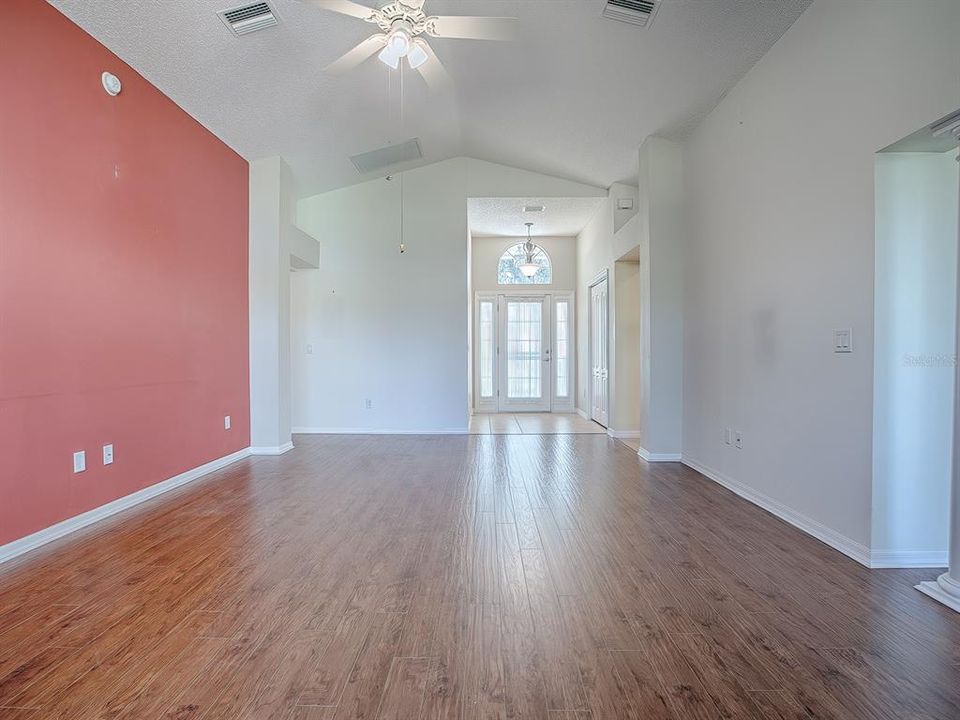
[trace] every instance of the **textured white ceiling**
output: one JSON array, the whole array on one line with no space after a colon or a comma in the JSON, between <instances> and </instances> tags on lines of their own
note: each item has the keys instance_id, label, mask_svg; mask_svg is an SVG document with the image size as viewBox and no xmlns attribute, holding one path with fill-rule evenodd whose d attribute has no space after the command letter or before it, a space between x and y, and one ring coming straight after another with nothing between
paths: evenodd
<instances>
[{"instance_id":1,"label":"textured white ceiling","mask_svg":"<svg viewBox=\"0 0 960 720\"><path fill-rule=\"evenodd\" d=\"M292 167L302 195L363 181L347 156L419 136L425 156L419 165L463 154L605 187L637 176L637 147L648 134L682 138L800 15L812 0L664 0L651 29L642 29L601 17L604 0L425 0L429 14L495 15L520 17L521 41L508 43L437 39L430 42L454 79L454 90L441 95L430 93L418 75L407 73L404 84L405 101L401 117L396 80L390 93L386 67L374 59L341 77L326 76L320 69L372 32L372 25L292 0L271 0L281 19L280 26L236 39L215 15L239 0L49 0L54 5L107 46L248 160L280 153Z\"/></svg>"},{"instance_id":2,"label":"textured white ceiling","mask_svg":"<svg viewBox=\"0 0 960 720\"><path fill-rule=\"evenodd\" d=\"M468 202L468 217L471 234L476 237L520 237L526 234L525 222L534 222L531 235L541 237L569 237L578 235L583 229L603 202L605 198L470 198ZM528 205L542 205L545 211L537 213L525 213L522 208Z\"/></svg>"}]
</instances>

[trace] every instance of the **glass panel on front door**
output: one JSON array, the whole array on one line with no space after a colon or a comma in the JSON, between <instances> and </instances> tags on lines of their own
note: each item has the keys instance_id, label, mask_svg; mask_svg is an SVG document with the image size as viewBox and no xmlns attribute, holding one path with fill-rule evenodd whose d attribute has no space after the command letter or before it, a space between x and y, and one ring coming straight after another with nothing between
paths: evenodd
<instances>
[{"instance_id":1,"label":"glass panel on front door","mask_svg":"<svg viewBox=\"0 0 960 720\"><path fill-rule=\"evenodd\" d=\"M495 343L494 339L495 327L494 300L484 300L479 302L479 364L480 398L494 398L494 363Z\"/></svg>"},{"instance_id":2,"label":"glass panel on front door","mask_svg":"<svg viewBox=\"0 0 960 720\"><path fill-rule=\"evenodd\" d=\"M508 301L506 325L507 395L509 399L539 399L543 395L541 386L543 350L543 334L542 319L543 303L539 301Z\"/></svg>"},{"instance_id":3,"label":"glass panel on front door","mask_svg":"<svg viewBox=\"0 0 960 720\"><path fill-rule=\"evenodd\" d=\"M555 308L556 323L555 332L555 338L556 350L554 358L556 378L556 398L569 398L569 356L570 340L569 303L565 300L556 301Z\"/></svg>"}]
</instances>

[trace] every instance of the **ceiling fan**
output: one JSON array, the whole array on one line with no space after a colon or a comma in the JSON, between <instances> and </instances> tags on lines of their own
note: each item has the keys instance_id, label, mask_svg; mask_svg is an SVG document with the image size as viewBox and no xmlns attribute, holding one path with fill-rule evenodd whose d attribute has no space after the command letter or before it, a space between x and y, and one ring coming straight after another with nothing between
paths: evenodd
<instances>
[{"instance_id":1,"label":"ceiling fan","mask_svg":"<svg viewBox=\"0 0 960 720\"><path fill-rule=\"evenodd\" d=\"M427 41L426 37L492 40L508 40L515 37L517 18L503 17L449 16L430 16L423 10L424 0L394 0L378 9L369 7L350 0L303 0L320 8L351 16L379 26L381 32L369 37L325 68L328 73L341 74L356 67L376 53L381 61L393 69L397 69L405 57L411 69L416 69L432 87L439 89L449 81L445 70Z\"/></svg>"}]
</instances>

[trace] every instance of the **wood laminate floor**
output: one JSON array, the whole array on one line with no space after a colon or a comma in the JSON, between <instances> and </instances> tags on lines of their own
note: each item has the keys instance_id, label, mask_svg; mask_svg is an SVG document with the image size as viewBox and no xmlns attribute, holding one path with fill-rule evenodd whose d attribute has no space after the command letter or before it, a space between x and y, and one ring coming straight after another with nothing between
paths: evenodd
<instances>
[{"instance_id":1,"label":"wood laminate floor","mask_svg":"<svg viewBox=\"0 0 960 720\"><path fill-rule=\"evenodd\" d=\"M575 413L485 413L471 415L469 429L470 434L606 434L606 428L591 420L586 419Z\"/></svg>"},{"instance_id":2,"label":"wood laminate floor","mask_svg":"<svg viewBox=\"0 0 960 720\"><path fill-rule=\"evenodd\" d=\"M912 589L915 580L935 577L935 571L869 571L678 464L647 465L624 445L601 434L421 437L297 436L295 450L283 456L253 458L0 569L0 719L126 720L224 718L247 720L542 718L549 720L688 718L960 718L960 617Z\"/></svg>"}]
</instances>

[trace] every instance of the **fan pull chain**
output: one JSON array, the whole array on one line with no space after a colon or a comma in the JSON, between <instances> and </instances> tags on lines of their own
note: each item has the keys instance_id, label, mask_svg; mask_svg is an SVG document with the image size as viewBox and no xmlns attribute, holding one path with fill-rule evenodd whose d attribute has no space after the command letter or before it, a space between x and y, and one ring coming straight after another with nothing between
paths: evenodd
<instances>
[{"instance_id":1,"label":"fan pull chain","mask_svg":"<svg viewBox=\"0 0 960 720\"><path fill-rule=\"evenodd\" d=\"M405 254L404 231L404 173L400 173L400 243L399 248L400 254Z\"/></svg>"}]
</instances>

